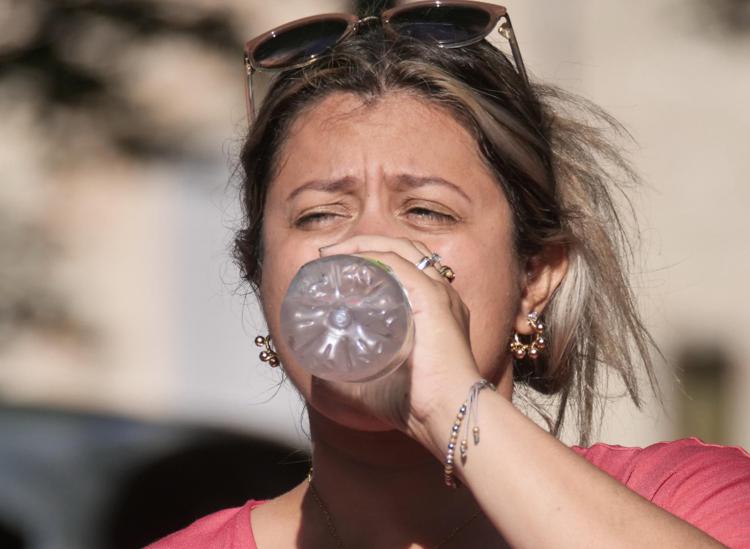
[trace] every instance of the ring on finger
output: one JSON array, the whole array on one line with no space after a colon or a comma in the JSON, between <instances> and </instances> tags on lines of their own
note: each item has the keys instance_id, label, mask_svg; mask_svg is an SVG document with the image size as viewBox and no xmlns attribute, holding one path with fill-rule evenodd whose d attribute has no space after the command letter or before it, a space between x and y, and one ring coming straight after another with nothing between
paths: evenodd
<instances>
[{"instance_id":1,"label":"ring on finger","mask_svg":"<svg viewBox=\"0 0 750 549\"><path fill-rule=\"evenodd\" d=\"M425 256L416 264L416 268L421 271L428 267L433 265L441 260L440 256L436 253L432 253L431 256Z\"/></svg>"},{"instance_id":2,"label":"ring on finger","mask_svg":"<svg viewBox=\"0 0 750 549\"><path fill-rule=\"evenodd\" d=\"M446 279L449 283L453 282L456 276L454 270L450 267L446 265L439 266L441 267L436 267L441 276Z\"/></svg>"}]
</instances>

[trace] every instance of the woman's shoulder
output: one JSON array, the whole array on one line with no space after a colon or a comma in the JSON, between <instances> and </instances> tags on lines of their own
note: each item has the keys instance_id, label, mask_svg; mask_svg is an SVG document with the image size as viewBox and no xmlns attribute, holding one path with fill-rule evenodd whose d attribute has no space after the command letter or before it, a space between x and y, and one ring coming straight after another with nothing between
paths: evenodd
<instances>
[{"instance_id":1,"label":"woman's shoulder","mask_svg":"<svg viewBox=\"0 0 750 549\"><path fill-rule=\"evenodd\" d=\"M687 438L669 442L662 442L643 448L633 448L604 444L595 444L590 447L573 447L573 450L593 464L650 501L709 533L732 547L731 541L750 538L750 469L750 454L740 447L708 444L696 438Z\"/></svg>"},{"instance_id":2,"label":"woman's shoulder","mask_svg":"<svg viewBox=\"0 0 750 549\"><path fill-rule=\"evenodd\" d=\"M250 513L252 509L262 504L264 501L250 500L244 506L221 510L208 515L197 520L185 528L176 532L149 545L145 549L203 549L207 547L226 549L256 549L256 546L250 523Z\"/></svg>"},{"instance_id":3,"label":"woman's shoulder","mask_svg":"<svg viewBox=\"0 0 750 549\"><path fill-rule=\"evenodd\" d=\"M574 446L573 450L599 468L626 484L645 485L666 477L694 478L706 473L723 476L750 475L750 454L740 447L709 444L694 437L667 442L661 442L645 447L627 447L600 443L587 447Z\"/></svg>"}]
</instances>

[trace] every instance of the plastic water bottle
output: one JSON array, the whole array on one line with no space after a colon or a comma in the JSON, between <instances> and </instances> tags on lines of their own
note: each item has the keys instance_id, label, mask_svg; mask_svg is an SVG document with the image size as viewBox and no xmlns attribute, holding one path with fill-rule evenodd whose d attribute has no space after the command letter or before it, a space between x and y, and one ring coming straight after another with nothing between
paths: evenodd
<instances>
[{"instance_id":1,"label":"plastic water bottle","mask_svg":"<svg viewBox=\"0 0 750 549\"><path fill-rule=\"evenodd\" d=\"M280 324L281 337L298 362L315 376L332 381L363 382L386 375L405 362L412 349L414 329L411 308L404 288L386 266L376 261L348 255L335 255L312 261L302 266L292 281L282 304Z\"/></svg>"}]
</instances>

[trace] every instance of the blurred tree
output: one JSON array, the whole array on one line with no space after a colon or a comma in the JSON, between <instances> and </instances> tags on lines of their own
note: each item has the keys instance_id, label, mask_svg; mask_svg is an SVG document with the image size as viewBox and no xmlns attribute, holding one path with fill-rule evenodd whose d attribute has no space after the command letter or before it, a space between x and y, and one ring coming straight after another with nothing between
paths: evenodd
<instances>
[{"instance_id":1,"label":"blurred tree","mask_svg":"<svg viewBox=\"0 0 750 549\"><path fill-rule=\"evenodd\" d=\"M117 149L125 153L138 156L160 155L178 152L180 141L171 139L162 132L154 132L148 121L148 115L135 107L126 95L118 89L117 68L125 50L142 41L159 37L186 37L207 48L236 55L242 46L242 40L233 26L231 12L204 2L200 5L187 2L147 0L1 0L6 6L0 9L0 85L19 77L30 83L37 98L36 106L43 120L54 123L56 109L73 107L93 117Z\"/></svg>"},{"instance_id":2,"label":"blurred tree","mask_svg":"<svg viewBox=\"0 0 750 549\"><path fill-rule=\"evenodd\" d=\"M139 105L125 85L133 79L133 64L144 60L143 50L168 41L194 44L202 51L231 55L239 67L243 41L231 12L217 3L174 0L0 0L0 103L9 125L18 112L23 122L36 130L23 137L8 130L5 138L19 138L26 143L11 150L29 151L32 166L43 166L46 176L34 179L23 172L29 167L7 158L0 168L0 179L7 188L0 198L0 350L7 350L18 334L30 330L89 342L96 336L94 328L77 318L55 274L65 243L53 234L42 210L28 211L16 208L8 197L16 193L31 193L34 185L60 185L57 169L62 162L71 165L97 157L88 145L138 160L166 160L198 154L182 126L155 121L154 112Z\"/></svg>"},{"instance_id":3,"label":"blurred tree","mask_svg":"<svg viewBox=\"0 0 750 549\"><path fill-rule=\"evenodd\" d=\"M750 32L750 0L712 0L709 2L702 0L697 0L693 2L696 12L701 18L703 22L708 21L712 27L720 32L725 36L732 37L747 36Z\"/></svg>"}]
</instances>

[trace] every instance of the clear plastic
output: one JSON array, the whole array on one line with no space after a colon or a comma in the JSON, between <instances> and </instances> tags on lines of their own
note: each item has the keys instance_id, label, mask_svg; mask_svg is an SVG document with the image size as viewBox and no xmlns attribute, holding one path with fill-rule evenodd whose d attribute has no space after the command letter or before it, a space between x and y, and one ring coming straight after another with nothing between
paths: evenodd
<instances>
[{"instance_id":1,"label":"clear plastic","mask_svg":"<svg viewBox=\"0 0 750 549\"><path fill-rule=\"evenodd\" d=\"M303 265L292 281L282 304L280 324L281 337L299 364L318 377L333 381L364 382L386 375L405 362L412 349L414 328L411 308L404 288L385 266L374 261L351 255L336 255L315 260Z\"/></svg>"}]
</instances>

